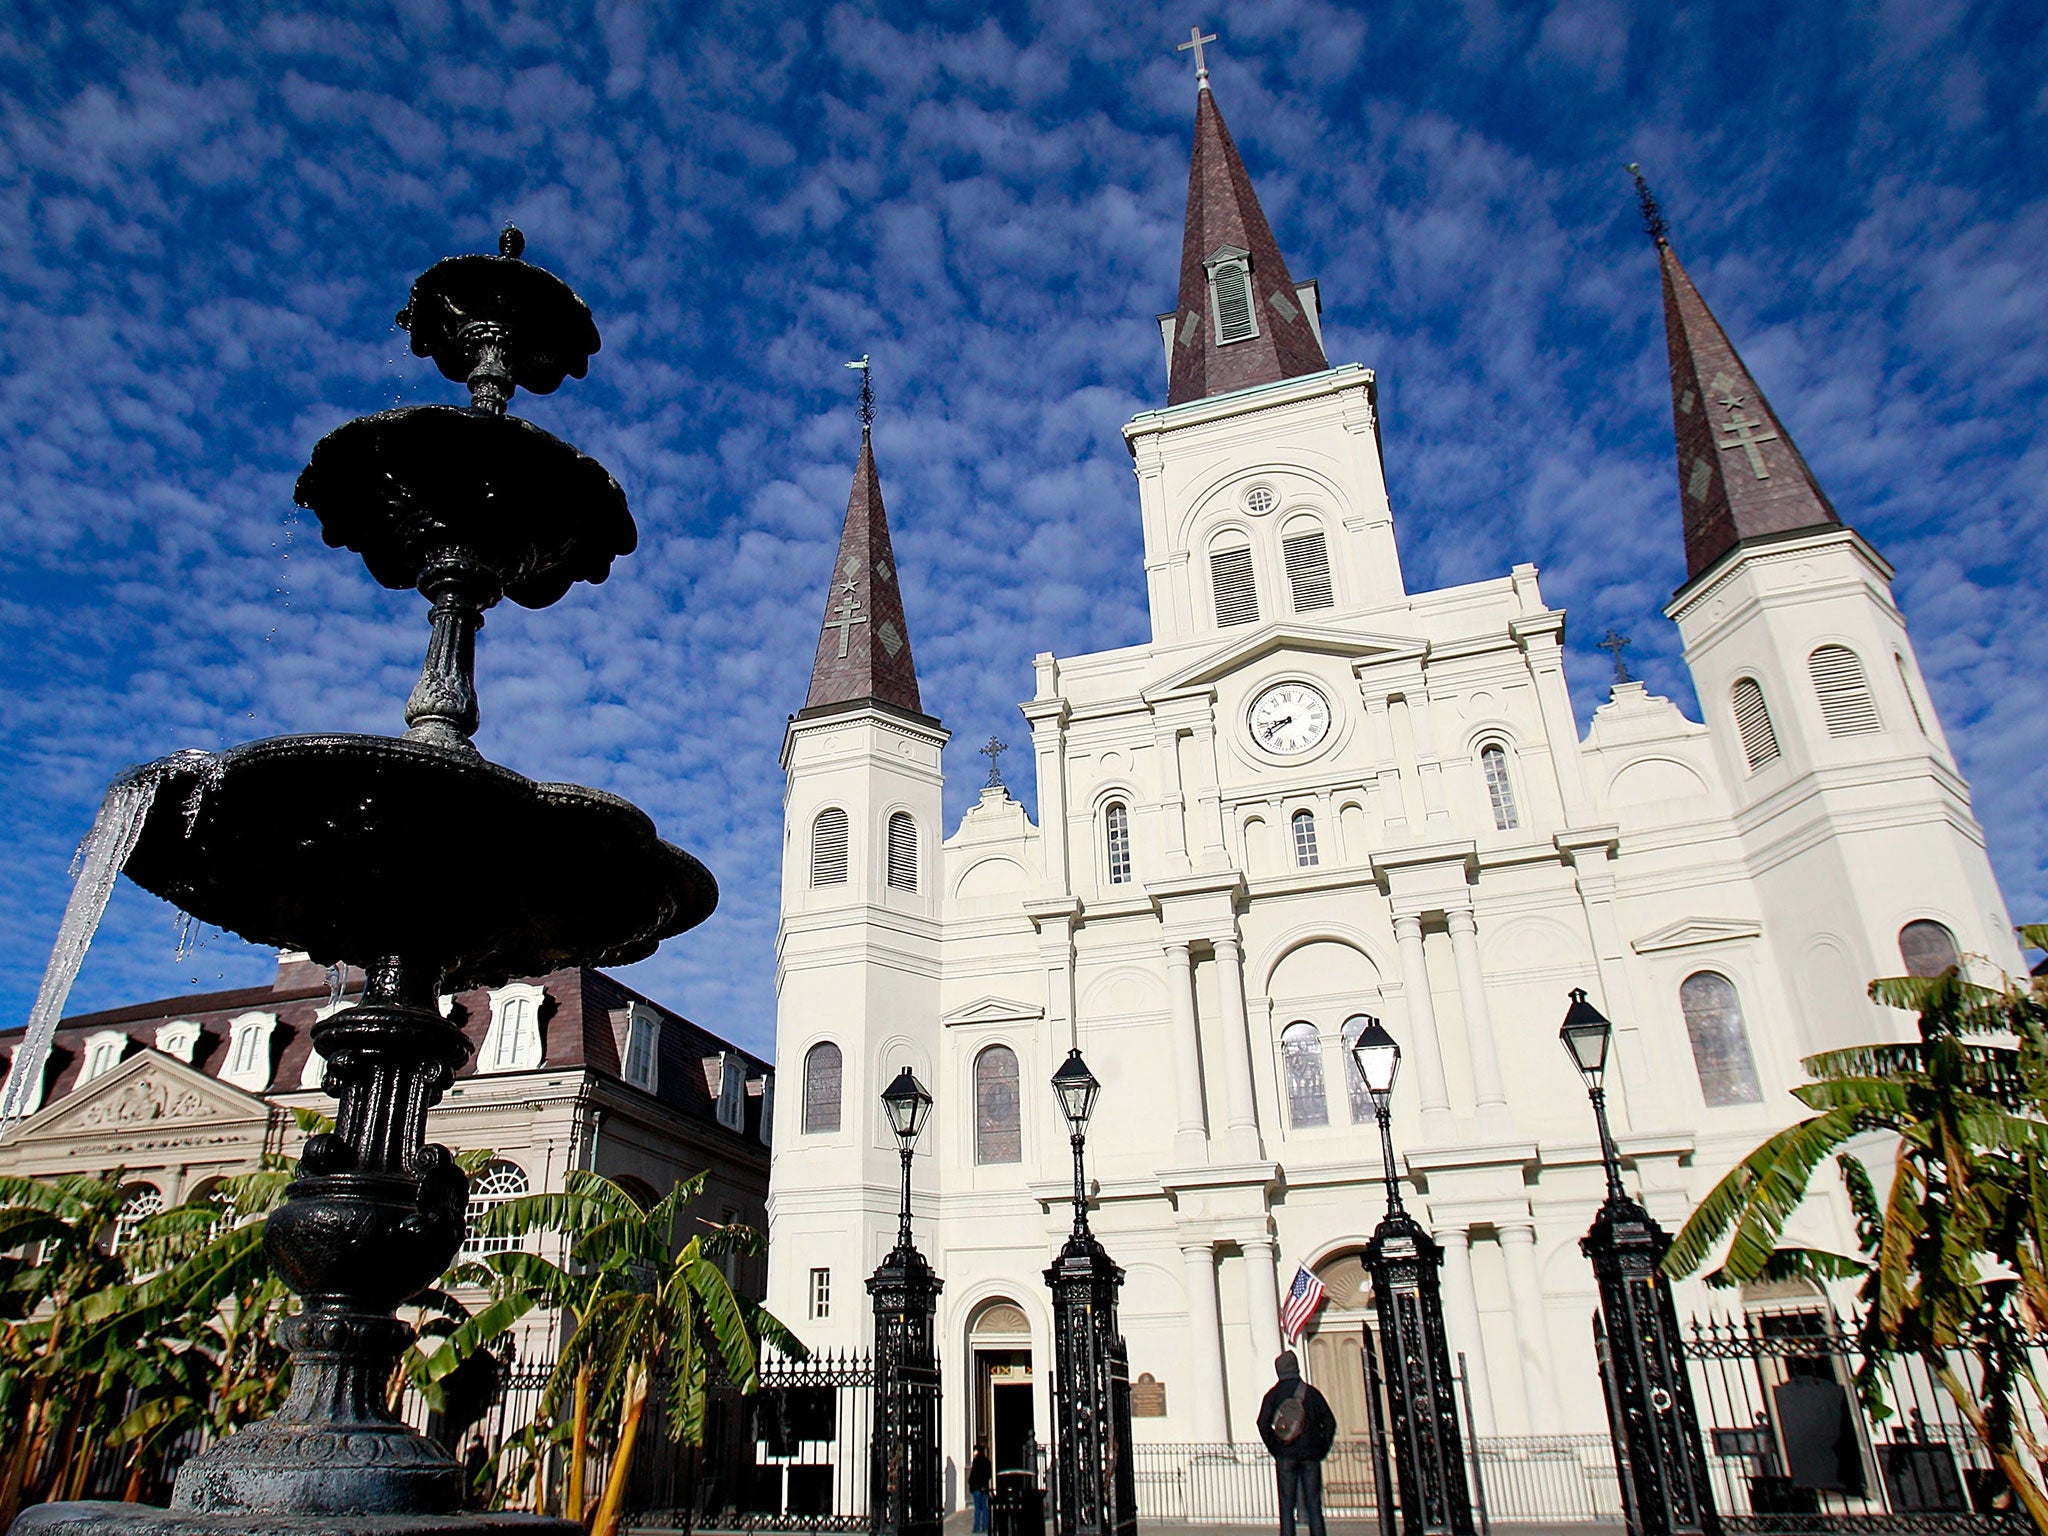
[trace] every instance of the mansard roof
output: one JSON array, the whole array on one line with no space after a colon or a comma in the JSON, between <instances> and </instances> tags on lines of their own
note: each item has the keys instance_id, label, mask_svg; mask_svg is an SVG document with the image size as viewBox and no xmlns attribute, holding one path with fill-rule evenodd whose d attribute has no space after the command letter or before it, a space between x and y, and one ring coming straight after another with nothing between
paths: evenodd
<instances>
[{"instance_id":1,"label":"mansard roof","mask_svg":"<svg viewBox=\"0 0 2048 1536\"><path fill-rule=\"evenodd\" d=\"M1323 370L1329 366L1320 341L1205 78L1199 86L1179 286L1178 313L1173 325L1168 404L1172 405ZM1220 344L1210 298L1210 263L1229 256L1248 257L1257 334L1245 339Z\"/></svg>"},{"instance_id":2,"label":"mansard roof","mask_svg":"<svg viewBox=\"0 0 2048 1536\"><path fill-rule=\"evenodd\" d=\"M865 427L839 545L828 589L804 715L875 702L924 717L896 565L869 432Z\"/></svg>"}]
</instances>

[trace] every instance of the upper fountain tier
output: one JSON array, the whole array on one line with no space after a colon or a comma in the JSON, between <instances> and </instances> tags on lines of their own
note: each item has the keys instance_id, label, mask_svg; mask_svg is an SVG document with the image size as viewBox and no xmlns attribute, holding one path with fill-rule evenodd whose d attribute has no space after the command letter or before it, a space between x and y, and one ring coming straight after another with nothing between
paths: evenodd
<instances>
[{"instance_id":1,"label":"upper fountain tier","mask_svg":"<svg viewBox=\"0 0 2048 1536\"><path fill-rule=\"evenodd\" d=\"M415 281L407 306L395 320L411 333L411 349L416 356L433 358L445 378L470 385L475 405L503 411L514 386L542 394L554 392L566 376L585 377L589 357L602 346L590 310L567 284L550 272L521 260L525 238L509 224L500 236L500 255L462 255L441 260Z\"/></svg>"}]
</instances>

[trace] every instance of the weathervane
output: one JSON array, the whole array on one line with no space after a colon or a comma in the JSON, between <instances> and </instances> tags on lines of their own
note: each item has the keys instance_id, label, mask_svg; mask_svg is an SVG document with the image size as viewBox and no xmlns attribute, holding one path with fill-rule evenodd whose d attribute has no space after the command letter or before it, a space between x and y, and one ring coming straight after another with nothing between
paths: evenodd
<instances>
[{"instance_id":1,"label":"weathervane","mask_svg":"<svg viewBox=\"0 0 2048 1536\"><path fill-rule=\"evenodd\" d=\"M999 758L1003 752L1009 750L1008 744L1001 742L998 736L992 733L987 743L979 749L980 754L990 757L991 767L987 787L992 788L1003 787L1004 783L1000 775Z\"/></svg>"},{"instance_id":2,"label":"weathervane","mask_svg":"<svg viewBox=\"0 0 2048 1536\"><path fill-rule=\"evenodd\" d=\"M1610 652L1613 658L1615 671L1612 683L1617 684L1635 681L1623 658L1623 652L1632 642L1630 638L1610 628L1596 647Z\"/></svg>"},{"instance_id":3,"label":"weathervane","mask_svg":"<svg viewBox=\"0 0 2048 1536\"><path fill-rule=\"evenodd\" d=\"M1209 75L1202 50L1204 45L1219 40L1214 34L1204 35L1198 25L1190 28L1190 41L1177 45L1177 51L1193 51L1196 67L1196 78L1198 90L1209 90Z\"/></svg>"},{"instance_id":4,"label":"weathervane","mask_svg":"<svg viewBox=\"0 0 2048 1536\"><path fill-rule=\"evenodd\" d=\"M1668 225L1662 214L1658 203L1637 163L1632 162L1625 166L1635 182L1645 230L1660 247L1667 243Z\"/></svg>"},{"instance_id":5,"label":"weathervane","mask_svg":"<svg viewBox=\"0 0 2048 1536\"><path fill-rule=\"evenodd\" d=\"M846 368L860 371L863 376L859 407L864 436L870 432L874 415L870 360L866 353L861 358L844 364Z\"/></svg>"}]
</instances>

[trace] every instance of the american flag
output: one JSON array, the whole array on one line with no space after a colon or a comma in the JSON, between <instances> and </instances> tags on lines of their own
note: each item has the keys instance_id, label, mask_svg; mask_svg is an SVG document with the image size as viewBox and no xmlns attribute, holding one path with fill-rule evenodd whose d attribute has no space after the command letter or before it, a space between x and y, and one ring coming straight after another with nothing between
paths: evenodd
<instances>
[{"instance_id":1,"label":"american flag","mask_svg":"<svg viewBox=\"0 0 2048 1536\"><path fill-rule=\"evenodd\" d=\"M1325 1299L1326 1290L1323 1284L1303 1266L1299 1264L1280 1314L1285 1343L1292 1346L1306 1328Z\"/></svg>"}]
</instances>

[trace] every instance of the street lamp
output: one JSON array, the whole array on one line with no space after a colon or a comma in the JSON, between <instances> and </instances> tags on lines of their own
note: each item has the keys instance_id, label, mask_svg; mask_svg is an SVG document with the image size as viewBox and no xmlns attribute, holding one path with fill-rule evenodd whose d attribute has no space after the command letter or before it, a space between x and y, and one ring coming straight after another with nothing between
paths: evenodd
<instances>
[{"instance_id":1,"label":"street lamp","mask_svg":"<svg viewBox=\"0 0 2048 1536\"><path fill-rule=\"evenodd\" d=\"M1630 1536L1718 1536L1720 1527L1706 1473L1705 1457L1671 1288L1660 1267L1671 1239L1622 1185L1618 1152L1608 1122L1604 1082L1614 1027L1588 999L1585 989L1574 987L1559 1036L1586 1084L1596 1117L1607 1195L1580 1247L1594 1268L1599 1302L1596 1337Z\"/></svg>"},{"instance_id":2,"label":"street lamp","mask_svg":"<svg viewBox=\"0 0 2048 1536\"><path fill-rule=\"evenodd\" d=\"M1084 1134L1101 1087L1075 1047L1051 1080L1069 1130L1074 1166L1074 1218L1069 1237L1044 1276L1052 1295L1055 1336L1055 1520L1058 1536L1128 1536L1137 1529L1127 1353L1115 1312L1123 1274L1094 1236L1088 1224Z\"/></svg>"},{"instance_id":3,"label":"street lamp","mask_svg":"<svg viewBox=\"0 0 2048 1536\"><path fill-rule=\"evenodd\" d=\"M1391 1100L1401 1058L1400 1046L1375 1017L1362 1014L1347 1020L1342 1033L1353 1038L1352 1056L1374 1106L1381 1138L1387 1209L1364 1253L1380 1326L1404 1536L1471 1536L1473 1524L1440 1291L1441 1247L1406 1210L1400 1195L1390 1125Z\"/></svg>"},{"instance_id":4,"label":"street lamp","mask_svg":"<svg viewBox=\"0 0 2048 1536\"><path fill-rule=\"evenodd\" d=\"M875 1536L937 1536L943 1519L939 1421L940 1395L933 1325L936 1300L944 1285L913 1245L910 1200L913 1155L933 1102L907 1065L880 1095L884 1115L896 1139L901 1165L898 1243L867 1282L875 1314L875 1377L879 1410L871 1449L870 1516Z\"/></svg>"}]
</instances>

